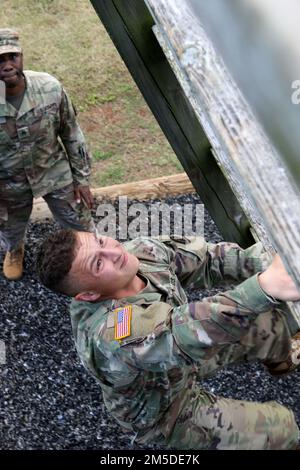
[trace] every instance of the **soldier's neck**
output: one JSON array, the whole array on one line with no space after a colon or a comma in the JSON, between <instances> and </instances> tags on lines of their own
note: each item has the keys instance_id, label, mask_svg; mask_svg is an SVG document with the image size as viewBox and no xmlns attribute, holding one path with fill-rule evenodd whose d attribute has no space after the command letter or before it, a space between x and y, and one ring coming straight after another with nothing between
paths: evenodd
<instances>
[{"instance_id":1,"label":"soldier's neck","mask_svg":"<svg viewBox=\"0 0 300 470\"><path fill-rule=\"evenodd\" d=\"M17 96L23 94L25 90L26 86L25 79L23 75L22 77L16 86L12 87L10 87L6 86L6 95L9 96Z\"/></svg>"},{"instance_id":2,"label":"soldier's neck","mask_svg":"<svg viewBox=\"0 0 300 470\"><path fill-rule=\"evenodd\" d=\"M139 293L145 288L146 284L144 280L137 275L136 275L128 286L121 290L116 293L113 297L113 298L118 299L137 295Z\"/></svg>"}]
</instances>

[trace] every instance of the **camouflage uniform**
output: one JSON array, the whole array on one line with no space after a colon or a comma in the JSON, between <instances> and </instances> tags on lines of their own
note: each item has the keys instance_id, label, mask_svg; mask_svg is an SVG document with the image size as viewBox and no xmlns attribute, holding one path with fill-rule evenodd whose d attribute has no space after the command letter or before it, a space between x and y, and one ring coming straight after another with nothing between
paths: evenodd
<instances>
[{"instance_id":1,"label":"camouflage uniform","mask_svg":"<svg viewBox=\"0 0 300 470\"><path fill-rule=\"evenodd\" d=\"M49 74L30 71L24 71L26 89L19 111L7 101L4 96L0 97L0 238L8 250L15 248L23 238L31 211L33 197L43 196L54 215L62 225L81 230L93 230L93 225L90 212L83 203L76 204L73 192L73 185L88 185L88 177L90 173L90 159L82 132L76 120L74 109L68 97L61 84Z\"/></svg>"},{"instance_id":2,"label":"camouflage uniform","mask_svg":"<svg viewBox=\"0 0 300 470\"><path fill-rule=\"evenodd\" d=\"M259 359L263 361L281 361L287 357L290 347L290 338L298 329L294 320L286 313L285 306L266 296L259 286L256 273L267 267L269 263L268 256L262 252L260 243L243 251L238 245L226 243L210 244L199 238L189 243L161 242L153 239L141 238L124 244L128 251L136 255L140 261L139 273L147 283L145 289L137 295L119 300L106 300L99 303L91 303L73 300L71 306L71 318L78 353L85 366L100 383L107 409L123 427L136 433L136 440L140 443L152 442L180 449L289 449L296 445L299 435L293 412L275 402L261 404L222 398L204 390L197 384L198 380L229 364ZM242 283L233 289L198 302L188 303L184 287L209 288L224 280L231 283L237 281ZM132 305L131 335L121 340L114 340L115 308Z\"/></svg>"}]
</instances>

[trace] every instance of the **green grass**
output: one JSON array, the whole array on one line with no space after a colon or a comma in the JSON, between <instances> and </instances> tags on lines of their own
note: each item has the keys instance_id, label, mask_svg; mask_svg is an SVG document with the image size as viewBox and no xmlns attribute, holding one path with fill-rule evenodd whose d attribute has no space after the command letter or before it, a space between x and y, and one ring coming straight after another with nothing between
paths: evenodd
<instances>
[{"instance_id":1,"label":"green grass","mask_svg":"<svg viewBox=\"0 0 300 470\"><path fill-rule=\"evenodd\" d=\"M121 184L122 178L124 174L124 172L122 168L117 164L101 173L98 173L97 178L98 184L101 186L105 186L115 184Z\"/></svg>"},{"instance_id":2,"label":"green grass","mask_svg":"<svg viewBox=\"0 0 300 470\"><path fill-rule=\"evenodd\" d=\"M116 184L181 172L182 168L127 70L112 42L95 12L89 0L1 0L0 19L1 27L13 27L19 31L24 53L24 68L48 72L58 78L63 84L79 112L78 118L90 147L93 159L92 185Z\"/></svg>"},{"instance_id":3,"label":"green grass","mask_svg":"<svg viewBox=\"0 0 300 470\"><path fill-rule=\"evenodd\" d=\"M95 150L93 153L93 159L97 161L103 161L108 159L112 157L113 156L113 152L112 151L104 152L100 151L102 150Z\"/></svg>"}]
</instances>

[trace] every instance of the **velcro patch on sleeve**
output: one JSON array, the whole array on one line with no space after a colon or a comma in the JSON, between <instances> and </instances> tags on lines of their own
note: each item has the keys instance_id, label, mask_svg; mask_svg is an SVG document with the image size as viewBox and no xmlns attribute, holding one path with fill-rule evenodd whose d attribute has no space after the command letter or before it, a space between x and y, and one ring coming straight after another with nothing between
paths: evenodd
<instances>
[{"instance_id":1,"label":"velcro patch on sleeve","mask_svg":"<svg viewBox=\"0 0 300 470\"><path fill-rule=\"evenodd\" d=\"M157 325L166 323L172 308L170 305L163 302L154 302L154 303L146 307L134 304L115 309L109 312L106 324L106 328L102 336L104 340L110 342L116 340L123 344L145 337L149 334L153 333ZM125 337L117 334L117 322L118 320L117 313L129 307L130 312L130 317L126 314L125 320L119 317L120 322L119 327L119 331L124 320L129 323L123 327L128 330Z\"/></svg>"},{"instance_id":2,"label":"velcro patch on sleeve","mask_svg":"<svg viewBox=\"0 0 300 470\"><path fill-rule=\"evenodd\" d=\"M114 312L114 338L115 340L119 340L127 337L130 336L131 332L131 323L132 311L132 307L131 305L127 305L127 306L115 309Z\"/></svg>"}]
</instances>

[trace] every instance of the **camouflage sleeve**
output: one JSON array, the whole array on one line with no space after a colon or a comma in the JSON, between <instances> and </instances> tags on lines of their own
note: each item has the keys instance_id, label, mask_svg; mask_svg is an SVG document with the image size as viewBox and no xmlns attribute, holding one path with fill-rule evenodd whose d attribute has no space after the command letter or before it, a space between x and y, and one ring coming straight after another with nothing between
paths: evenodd
<instances>
[{"instance_id":1,"label":"camouflage sleeve","mask_svg":"<svg viewBox=\"0 0 300 470\"><path fill-rule=\"evenodd\" d=\"M60 126L60 137L66 150L69 160L75 185L88 185L88 179L90 174L91 160L84 136L76 118L76 114L71 101L64 89L62 91L62 96L60 108L60 117L61 121Z\"/></svg>"},{"instance_id":2,"label":"camouflage sleeve","mask_svg":"<svg viewBox=\"0 0 300 470\"><path fill-rule=\"evenodd\" d=\"M254 275L237 286L233 289L218 295L206 298L201 301L183 305L174 309L172 318L173 330L173 334L176 342L183 351L194 360L206 359L218 353L224 346L238 342L242 337L248 333L252 322L260 314L280 305L279 302L274 301L266 295L259 285L258 276Z\"/></svg>"},{"instance_id":3,"label":"camouflage sleeve","mask_svg":"<svg viewBox=\"0 0 300 470\"><path fill-rule=\"evenodd\" d=\"M176 273L183 287L202 288L210 288L223 281L230 282L236 281L240 282L265 269L269 265L271 260L269 254L263 251L262 243L257 243L246 249L243 249L234 243L223 242L215 244L211 243L207 243L204 239L199 237L192 240L185 244L181 243L172 244L175 251L175 256L174 260L176 269Z\"/></svg>"}]
</instances>

